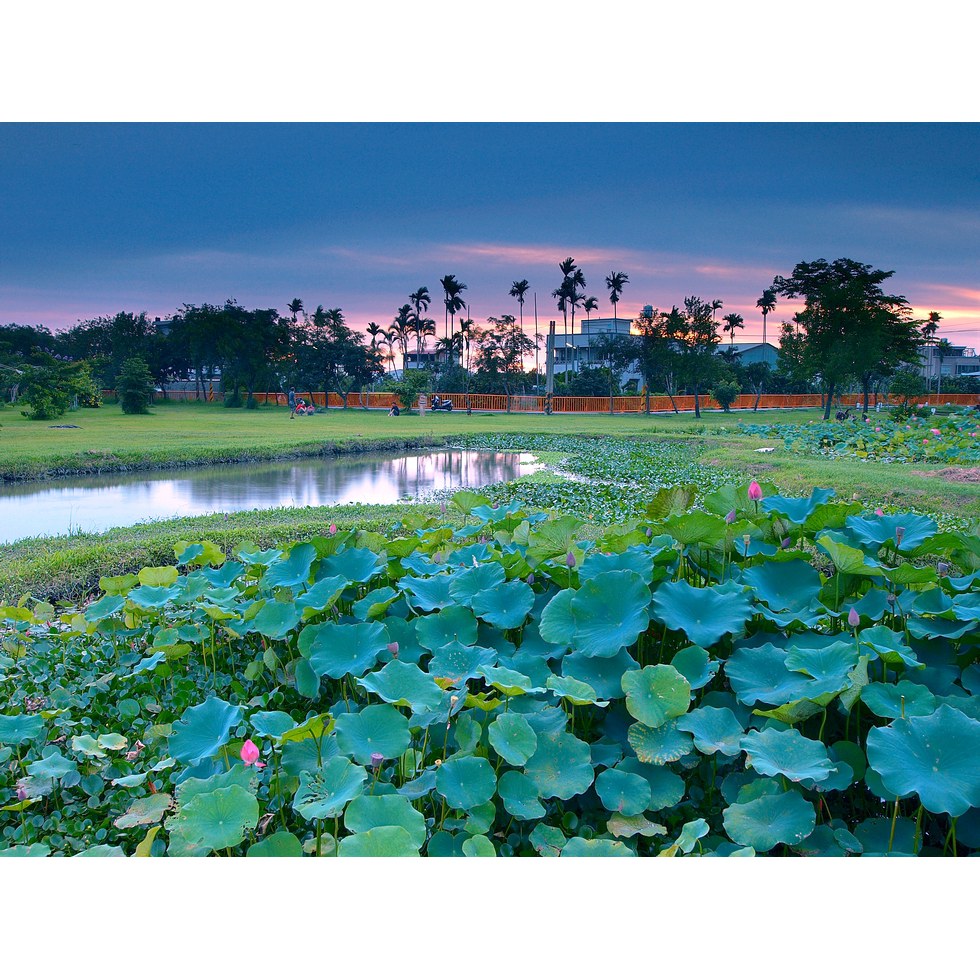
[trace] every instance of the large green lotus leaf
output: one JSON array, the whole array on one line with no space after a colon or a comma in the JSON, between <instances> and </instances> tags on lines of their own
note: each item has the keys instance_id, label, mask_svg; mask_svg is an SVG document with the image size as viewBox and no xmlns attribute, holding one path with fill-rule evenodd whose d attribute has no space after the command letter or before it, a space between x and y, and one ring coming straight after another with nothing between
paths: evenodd
<instances>
[{"instance_id":1,"label":"large green lotus leaf","mask_svg":"<svg viewBox=\"0 0 980 980\"><path fill-rule=\"evenodd\" d=\"M419 847L415 843L410 833L403 826L381 826L343 838L339 844L339 857L374 857L387 858L419 856Z\"/></svg>"},{"instance_id":2,"label":"large green lotus leaf","mask_svg":"<svg viewBox=\"0 0 980 980\"><path fill-rule=\"evenodd\" d=\"M368 582L384 568L384 559L367 548L349 548L322 560L317 571L317 578L338 575L344 577L348 582L363 584Z\"/></svg>"},{"instance_id":3,"label":"large green lotus leaf","mask_svg":"<svg viewBox=\"0 0 980 980\"><path fill-rule=\"evenodd\" d=\"M457 686L469 679L478 676L483 669L494 665L498 658L497 650L454 642L436 649L428 665L428 671L433 677L448 678Z\"/></svg>"},{"instance_id":4,"label":"large green lotus leaf","mask_svg":"<svg viewBox=\"0 0 980 980\"><path fill-rule=\"evenodd\" d=\"M266 858L281 857L297 858L303 856L302 844L296 836L289 832L279 831L250 846L247 852L247 857L251 858L262 857Z\"/></svg>"},{"instance_id":5,"label":"large green lotus leaf","mask_svg":"<svg viewBox=\"0 0 980 980\"><path fill-rule=\"evenodd\" d=\"M854 827L854 835L862 847L864 855L915 855L916 821L901 816L893 822L890 816L864 820Z\"/></svg>"},{"instance_id":6,"label":"large green lotus leaf","mask_svg":"<svg viewBox=\"0 0 980 980\"><path fill-rule=\"evenodd\" d=\"M439 767L436 778L436 789L447 801L451 808L462 810L470 810L492 800L496 787L496 778L493 768L485 758L470 756L453 756Z\"/></svg>"},{"instance_id":7,"label":"large green lotus leaf","mask_svg":"<svg viewBox=\"0 0 980 980\"><path fill-rule=\"evenodd\" d=\"M615 815L608 818L607 825L607 831L615 837L623 837L627 838L638 835L645 837L652 837L666 833L666 826L652 822L642 815L630 817Z\"/></svg>"},{"instance_id":8,"label":"large green lotus leaf","mask_svg":"<svg viewBox=\"0 0 980 980\"><path fill-rule=\"evenodd\" d=\"M296 598L295 605L303 617L308 619L317 613L326 610L336 602L349 583L343 576L330 576L319 580L309 589Z\"/></svg>"},{"instance_id":9,"label":"large green lotus leaf","mask_svg":"<svg viewBox=\"0 0 980 980\"><path fill-rule=\"evenodd\" d=\"M658 728L672 718L676 718L686 713L690 706L691 688L688 680L672 666L660 664L625 673L620 681L626 696L626 708L631 716L650 728Z\"/></svg>"},{"instance_id":10,"label":"large green lotus leaf","mask_svg":"<svg viewBox=\"0 0 980 980\"><path fill-rule=\"evenodd\" d=\"M487 732L490 744L498 754L509 764L515 766L522 766L529 760L536 750L538 741L537 735L524 716L512 712L508 712L498 716L488 727Z\"/></svg>"},{"instance_id":11,"label":"large green lotus leaf","mask_svg":"<svg viewBox=\"0 0 980 980\"><path fill-rule=\"evenodd\" d=\"M760 502L762 510L767 513L772 513L784 516L791 522L798 525L803 524L809 516L815 512L818 506L829 502L837 494L833 489L815 488L807 498L789 498L774 494L766 497Z\"/></svg>"},{"instance_id":12,"label":"large green lotus leaf","mask_svg":"<svg viewBox=\"0 0 980 980\"><path fill-rule=\"evenodd\" d=\"M708 647L727 634L741 634L746 620L753 614L750 597L742 588L730 582L722 586L699 588L692 587L685 581L662 583L654 593L652 605L655 617L671 629L683 631L693 644Z\"/></svg>"},{"instance_id":13,"label":"large green lotus leaf","mask_svg":"<svg viewBox=\"0 0 980 980\"><path fill-rule=\"evenodd\" d=\"M213 696L201 704L187 709L173 727L173 732L168 741L169 755L190 766L194 766L212 756L229 741L231 730L240 723L243 717L243 709Z\"/></svg>"},{"instance_id":14,"label":"large green lotus leaf","mask_svg":"<svg viewBox=\"0 0 980 980\"><path fill-rule=\"evenodd\" d=\"M700 544L714 545L725 539L728 526L723 518L700 511L693 511L688 513L676 514L663 521L662 529L683 545Z\"/></svg>"},{"instance_id":15,"label":"large green lotus leaf","mask_svg":"<svg viewBox=\"0 0 980 980\"><path fill-rule=\"evenodd\" d=\"M294 587L309 581L312 565L317 556L316 548L310 543L295 544L289 552L288 557L277 560L273 560L261 578L261 587L265 590L270 590L278 586Z\"/></svg>"},{"instance_id":16,"label":"large green lotus leaf","mask_svg":"<svg viewBox=\"0 0 980 980\"><path fill-rule=\"evenodd\" d=\"M740 746L747 756L746 763L761 774L769 776L781 775L796 783L807 778L819 782L832 774L836 768L830 759L822 742L807 738L794 729L782 731L767 729L763 731L753 730L744 735L740 741Z\"/></svg>"},{"instance_id":17,"label":"large green lotus leaf","mask_svg":"<svg viewBox=\"0 0 980 980\"><path fill-rule=\"evenodd\" d=\"M565 800L584 792L592 785L594 777L589 744L565 732L552 735L543 735L539 733L537 750L525 766L525 772L537 787L539 796L543 799L557 798Z\"/></svg>"},{"instance_id":18,"label":"large green lotus leaf","mask_svg":"<svg viewBox=\"0 0 980 980\"><path fill-rule=\"evenodd\" d=\"M463 841L462 846L462 852L465 857L496 857L497 853L492 841L483 834L479 834L471 837Z\"/></svg>"},{"instance_id":19,"label":"large green lotus leaf","mask_svg":"<svg viewBox=\"0 0 980 980\"><path fill-rule=\"evenodd\" d=\"M816 714L821 713L838 693L833 691L810 699L803 699L792 701L773 709L755 709L754 714L761 717L771 718L788 725L797 725Z\"/></svg>"},{"instance_id":20,"label":"large green lotus leaf","mask_svg":"<svg viewBox=\"0 0 980 980\"><path fill-rule=\"evenodd\" d=\"M335 728L338 744L342 753L353 756L354 760L362 765L371 764L371 755L379 753L386 759L397 759L408 747L410 740L408 721L397 709L388 704L363 707L359 712L339 715L336 719Z\"/></svg>"},{"instance_id":21,"label":"large green lotus leaf","mask_svg":"<svg viewBox=\"0 0 980 980\"><path fill-rule=\"evenodd\" d=\"M528 693L542 693L544 689L534 684L530 677L516 670L502 666L480 668L480 674L488 684L507 696L512 697Z\"/></svg>"},{"instance_id":22,"label":"large green lotus leaf","mask_svg":"<svg viewBox=\"0 0 980 980\"><path fill-rule=\"evenodd\" d=\"M306 629L316 629L308 658L309 664L318 675L338 679L351 675L358 678L375 666L381 653L387 648L388 635L383 625L375 622L344 625L329 623Z\"/></svg>"},{"instance_id":23,"label":"large green lotus leaf","mask_svg":"<svg viewBox=\"0 0 980 980\"><path fill-rule=\"evenodd\" d=\"M137 577L140 584L148 586L164 587L172 585L176 582L179 575L177 568L173 566L161 566L157 567L144 567L138 572Z\"/></svg>"},{"instance_id":24,"label":"large green lotus leaf","mask_svg":"<svg viewBox=\"0 0 980 980\"><path fill-rule=\"evenodd\" d=\"M869 766L880 775L884 787L897 796L917 792L924 807L932 813L947 813L956 818L972 807L980 806L980 723L944 704L931 715L903 720L899 718L886 728L873 728L867 735L867 751Z\"/></svg>"},{"instance_id":25,"label":"large green lotus leaf","mask_svg":"<svg viewBox=\"0 0 980 980\"><path fill-rule=\"evenodd\" d=\"M617 554L605 554L597 552L589 554L579 570L580 581L584 581L604 572L625 570L635 573L649 586L653 582L654 557L644 548L634 547Z\"/></svg>"},{"instance_id":26,"label":"large green lotus leaf","mask_svg":"<svg viewBox=\"0 0 980 980\"><path fill-rule=\"evenodd\" d=\"M138 798L132 802L125 813L113 821L114 826L121 829L158 823L170 807L173 801L171 796L166 793L157 793Z\"/></svg>"},{"instance_id":27,"label":"large green lotus leaf","mask_svg":"<svg viewBox=\"0 0 980 980\"><path fill-rule=\"evenodd\" d=\"M527 839L541 857L555 857L559 856L561 848L566 844L566 838L560 829L543 823L538 823Z\"/></svg>"},{"instance_id":28,"label":"large green lotus leaf","mask_svg":"<svg viewBox=\"0 0 980 980\"><path fill-rule=\"evenodd\" d=\"M574 589L563 589L556 594L542 611L538 628L540 637L546 644L555 645L562 649L570 647L573 641L575 632L575 622L571 608L571 603L576 593Z\"/></svg>"},{"instance_id":29,"label":"large green lotus leaf","mask_svg":"<svg viewBox=\"0 0 980 980\"><path fill-rule=\"evenodd\" d=\"M262 566L267 567L282 557L283 553L280 549L271 548L264 550L249 550L249 548L254 548L254 545L248 546L243 545L236 549L235 553L242 562L250 566Z\"/></svg>"},{"instance_id":30,"label":"large green lotus leaf","mask_svg":"<svg viewBox=\"0 0 980 980\"><path fill-rule=\"evenodd\" d=\"M552 674L546 679L546 687L559 697L565 699L570 703L574 705L596 704L604 707L608 702L600 701L594 689L586 683L570 677L559 677Z\"/></svg>"},{"instance_id":31,"label":"large green lotus leaf","mask_svg":"<svg viewBox=\"0 0 980 980\"><path fill-rule=\"evenodd\" d=\"M399 597L399 593L388 585L371 591L360 600L353 604L352 609L354 615L361 620L373 619L382 616L387 610Z\"/></svg>"},{"instance_id":32,"label":"large green lotus leaf","mask_svg":"<svg viewBox=\"0 0 980 980\"><path fill-rule=\"evenodd\" d=\"M217 850L233 847L241 843L247 831L254 829L259 817L259 809L256 797L239 786L229 787L198 795L181 807L174 825L189 843Z\"/></svg>"},{"instance_id":33,"label":"large green lotus leaf","mask_svg":"<svg viewBox=\"0 0 980 980\"><path fill-rule=\"evenodd\" d=\"M656 521L660 521L671 515L682 514L689 510L694 502L699 489L695 483L661 488L648 503L645 509L646 516ZM728 507L714 513L727 513L732 507Z\"/></svg>"},{"instance_id":34,"label":"large green lotus leaf","mask_svg":"<svg viewBox=\"0 0 980 980\"><path fill-rule=\"evenodd\" d=\"M396 660L392 660L382 669L366 675L358 680L358 684L366 690L376 695L389 704L411 707L415 711L437 711L444 700L444 693L431 675L422 671L417 665Z\"/></svg>"},{"instance_id":35,"label":"large green lotus leaf","mask_svg":"<svg viewBox=\"0 0 980 980\"><path fill-rule=\"evenodd\" d=\"M922 591L915 594L912 602L905 607L905 613L913 612L920 615L940 615L948 612L953 609L954 600L938 587L934 587Z\"/></svg>"},{"instance_id":36,"label":"large green lotus leaf","mask_svg":"<svg viewBox=\"0 0 980 980\"><path fill-rule=\"evenodd\" d=\"M379 827L396 826L404 827L417 851L425 842L427 834L425 819L422 813L415 809L406 797L395 795L370 796L362 795L351 801L344 815L344 823L348 830L359 834Z\"/></svg>"},{"instance_id":37,"label":"large green lotus leaf","mask_svg":"<svg viewBox=\"0 0 980 980\"><path fill-rule=\"evenodd\" d=\"M794 791L772 793L743 803L735 803L723 811L723 822L726 833L736 843L753 847L757 852L764 853L781 843L793 846L802 842L813 832L816 822L815 810L812 804Z\"/></svg>"},{"instance_id":38,"label":"large green lotus leaf","mask_svg":"<svg viewBox=\"0 0 980 980\"><path fill-rule=\"evenodd\" d=\"M526 559L534 567L550 558L566 555L572 549L575 542L575 532L582 526L583 521L570 515L566 515L554 520L550 519L538 525L529 535Z\"/></svg>"},{"instance_id":39,"label":"large green lotus leaf","mask_svg":"<svg viewBox=\"0 0 980 980\"><path fill-rule=\"evenodd\" d=\"M745 730L730 708L703 706L693 710L686 716L678 720L678 729L689 733L693 736L695 748L704 755L712 755L718 752L729 757L735 757L741 753L740 740Z\"/></svg>"},{"instance_id":40,"label":"large green lotus leaf","mask_svg":"<svg viewBox=\"0 0 980 980\"><path fill-rule=\"evenodd\" d=\"M25 857L47 857L51 852L51 848L45 844L37 843L26 845L15 845L0 849L0 858Z\"/></svg>"},{"instance_id":41,"label":"large green lotus leaf","mask_svg":"<svg viewBox=\"0 0 980 980\"><path fill-rule=\"evenodd\" d=\"M650 787L651 797L648 809L658 811L672 807L682 800L685 794L686 786L683 778L664 765L656 765L644 763L633 757L627 757L616 765L617 770L638 775L645 779Z\"/></svg>"},{"instance_id":42,"label":"large green lotus leaf","mask_svg":"<svg viewBox=\"0 0 980 980\"><path fill-rule=\"evenodd\" d=\"M848 574L866 576L879 576L883 574L881 568L876 561L872 560L861 550L831 537L828 532L818 537L816 543L827 553L838 570L843 573Z\"/></svg>"},{"instance_id":43,"label":"large green lotus leaf","mask_svg":"<svg viewBox=\"0 0 980 980\"><path fill-rule=\"evenodd\" d=\"M419 644L415 626L415 620L408 621L389 612L384 619L384 624L391 641L398 644L397 658L390 648L382 653L382 661L397 659L403 662L418 664L425 652Z\"/></svg>"},{"instance_id":44,"label":"large green lotus leaf","mask_svg":"<svg viewBox=\"0 0 980 980\"><path fill-rule=\"evenodd\" d=\"M888 664L902 663L910 667L918 667L920 663L912 649L905 643L904 634L889 629L881 624L858 632L858 640L861 647L868 647Z\"/></svg>"},{"instance_id":45,"label":"large green lotus leaf","mask_svg":"<svg viewBox=\"0 0 980 980\"><path fill-rule=\"evenodd\" d=\"M0 744L17 745L34 740L40 735L44 728L45 723L43 717L38 715L0 715Z\"/></svg>"},{"instance_id":46,"label":"large green lotus leaf","mask_svg":"<svg viewBox=\"0 0 980 980\"><path fill-rule=\"evenodd\" d=\"M410 576L403 576L399 581L399 587L409 594L411 605L416 608L428 612L441 609L453 605L454 601L451 595L450 590L454 577L446 574L440 574L430 577L418 578Z\"/></svg>"},{"instance_id":47,"label":"large green lotus leaf","mask_svg":"<svg viewBox=\"0 0 980 980\"><path fill-rule=\"evenodd\" d=\"M464 489L457 492L450 498L453 505L466 514L472 513L473 509L477 507L487 507L491 506L491 502L489 498L483 495Z\"/></svg>"},{"instance_id":48,"label":"large green lotus leaf","mask_svg":"<svg viewBox=\"0 0 980 980\"><path fill-rule=\"evenodd\" d=\"M857 664L858 656L854 643L843 640L811 646L807 645L808 637L804 636L799 639L799 646L791 641L788 647L785 662L788 669L805 673L823 686L827 692L847 686L849 674Z\"/></svg>"},{"instance_id":49,"label":"large green lotus leaf","mask_svg":"<svg viewBox=\"0 0 980 980\"><path fill-rule=\"evenodd\" d=\"M103 844L96 844L73 855L75 857L126 857L125 853L121 847ZM153 827L150 832L154 837L159 830L160 827Z\"/></svg>"},{"instance_id":50,"label":"large green lotus leaf","mask_svg":"<svg viewBox=\"0 0 980 980\"><path fill-rule=\"evenodd\" d=\"M955 619L939 617L910 617L907 621L908 634L917 639L943 637L952 640L961 638L965 635L978 629L978 624L974 621L962 623Z\"/></svg>"},{"instance_id":51,"label":"large green lotus leaf","mask_svg":"<svg viewBox=\"0 0 980 980\"><path fill-rule=\"evenodd\" d=\"M251 623L251 630L272 639L282 639L290 633L300 622L300 612L294 604L269 599L261 608Z\"/></svg>"},{"instance_id":52,"label":"large green lotus leaf","mask_svg":"<svg viewBox=\"0 0 980 980\"><path fill-rule=\"evenodd\" d=\"M631 816L641 814L650 807L651 791L648 782L641 776L620 769L606 769L595 779L595 789L604 807L611 812Z\"/></svg>"},{"instance_id":53,"label":"large green lotus leaf","mask_svg":"<svg viewBox=\"0 0 980 980\"><path fill-rule=\"evenodd\" d=\"M895 546L898 527L904 528L900 550L907 552L917 547L938 530L938 525L934 519L918 514L906 513L873 516L869 518L855 515L847 519L846 526L863 545L872 546L876 550L886 543Z\"/></svg>"},{"instance_id":54,"label":"large green lotus leaf","mask_svg":"<svg viewBox=\"0 0 980 980\"><path fill-rule=\"evenodd\" d=\"M454 605L432 614L420 617L415 620L417 637L421 646L431 652L452 643L467 645L475 644L477 637L477 622L472 612L466 607Z\"/></svg>"},{"instance_id":55,"label":"large green lotus leaf","mask_svg":"<svg viewBox=\"0 0 980 980\"><path fill-rule=\"evenodd\" d=\"M259 711L251 715L247 721L257 734L277 739L287 732L296 727L296 722L287 712L279 711Z\"/></svg>"},{"instance_id":56,"label":"large green lotus leaf","mask_svg":"<svg viewBox=\"0 0 980 980\"><path fill-rule=\"evenodd\" d=\"M535 783L523 773L511 770L501 774L498 784L497 791L508 814L520 820L529 820L540 819L546 812L538 797L538 791Z\"/></svg>"},{"instance_id":57,"label":"large green lotus leaf","mask_svg":"<svg viewBox=\"0 0 980 980\"><path fill-rule=\"evenodd\" d=\"M512 581L478 593L469 604L476 616L499 629L515 629L523 625L534 603L535 596L533 590L523 581Z\"/></svg>"},{"instance_id":58,"label":"large green lotus leaf","mask_svg":"<svg viewBox=\"0 0 980 980\"><path fill-rule=\"evenodd\" d=\"M763 601L773 610L784 610L807 605L817 599L821 586L819 573L807 562L798 560L784 562L768 562L746 569L742 576L743 582L754 590L757 598Z\"/></svg>"},{"instance_id":59,"label":"large green lotus leaf","mask_svg":"<svg viewBox=\"0 0 980 980\"><path fill-rule=\"evenodd\" d=\"M702 817L683 824L680 834L674 844L659 853L658 857L675 856L678 852L688 854L698 845L698 841L709 833L709 825Z\"/></svg>"},{"instance_id":60,"label":"large green lotus leaf","mask_svg":"<svg viewBox=\"0 0 980 980\"><path fill-rule=\"evenodd\" d=\"M750 706L760 702L765 704L777 706L807 698L811 699L827 693L825 685L808 677L800 672L789 670L786 665L787 652L769 643L764 643L755 647L738 647L725 663L725 671L732 689L739 701Z\"/></svg>"},{"instance_id":61,"label":"large green lotus leaf","mask_svg":"<svg viewBox=\"0 0 980 980\"><path fill-rule=\"evenodd\" d=\"M864 686L861 691L861 699L877 716L892 719L931 715L937 709L937 700L934 694L926 687L907 680L902 680L895 684L875 682Z\"/></svg>"},{"instance_id":62,"label":"large green lotus leaf","mask_svg":"<svg viewBox=\"0 0 980 980\"><path fill-rule=\"evenodd\" d=\"M180 590L175 586L167 587L139 586L128 593L128 600L140 608L145 610L161 608L171 602L179 596Z\"/></svg>"},{"instance_id":63,"label":"large green lotus leaf","mask_svg":"<svg viewBox=\"0 0 980 980\"><path fill-rule=\"evenodd\" d=\"M60 779L72 772L77 772L78 768L76 761L63 756L57 747L51 747L45 750L46 754L40 759L30 764L27 771L31 775L41 778Z\"/></svg>"},{"instance_id":64,"label":"large green lotus leaf","mask_svg":"<svg viewBox=\"0 0 980 980\"><path fill-rule=\"evenodd\" d=\"M254 792L257 782L255 771L240 764L235 764L230 769L215 773L205 778L201 778L192 776L185 779L177 785L176 791L178 804L185 807L195 796L233 786L238 786L250 792Z\"/></svg>"},{"instance_id":65,"label":"large green lotus leaf","mask_svg":"<svg viewBox=\"0 0 980 980\"><path fill-rule=\"evenodd\" d=\"M117 576L104 576L99 578L99 588L105 593L109 595L124 595L139 583L138 577L133 574L126 574Z\"/></svg>"},{"instance_id":66,"label":"large green lotus leaf","mask_svg":"<svg viewBox=\"0 0 980 980\"><path fill-rule=\"evenodd\" d=\"M122 595L105 595L100 599L88 605L85 609L83 614L86 621L92 623L97 623L116 614L124 607L126 600Z\"/></svg>"},{"instance_id":67,"label":"large green lotus leaf","mask_svg":"<svg viewBox=\"0 0 980 980\"><path fill-rule=\"evenodd\" d=\"M336 757L325 762L324 766L300 773L299 786L294 797L293 806L305 820L332 818L339 815L347 804L361 793L367 778L367 771L361 766L352 764L346 757Z\"/></svg>"},{"instance_id":68,"label":"large green lotus leaf","mask_svg":"<svg viewBox=\"0 0 980 980\"><path fill-rule=\"evenodd\" d=\"M307 660L299 659L294 663L296 689L301 697L311 700L319 696L320 684L320 676L316 673Z\"/></svg>"},{"instance_id":69,"label":"large green lotus leaf","mask_svg":"<svg viewBox=\"0 0 980 980\"><path fill-rule=\"evenodd\" d=\"M640 670L639 665L623 647L614 657L608 658L590 657L579 654L568 654L562 659L561 668L562 678L579 680L592 688L599 699L617 699L623 697L622 677L626 672Z\"/></svg>"},{"instance_id":70,"label":"large green lotus leaf","mask_svg":"<svg viewBox=\"0 0 980 980\"><path fill-rule=\"evenodd\" d=\"M622 647L632 645L649 624L650 590L639 575L630 571L613 571L600 573L584 582L571 598L570 609L575 625L573 644L576 653L586 656L612 657L618 654Z\"/></svg>"},{"instance_id":71,"label":"large green lotus leaf","mask_svg":"<svg viewBox=\"0 0 980 980\"><path fill-rule=\"evenodd\" d=\"M636 853L624 843L619 841L598 838L590 839L578 837L569 840L561 850L560 857L598 857L602 858L617 857L636 857Z\"/></svg>"},{"instance_id":72,"label":"large green lotus leaf","mask_svg":"<svg viewBox=\"0 0 980 980\"><path fill-rule=\"evenodd\" d=\"M473 566L452 575L449 587L449 593L455 601L463 605L470 606L474 598L480 593L504 584L506 576L503 566L497 562L492 561Z\"/></svg>"},{"instance_id":73,"label":"large green lotus leaf","mask_svg":"<svg viewBox=\"0 0 980 980\"><path fill-rule=\"evenodd\" d=\"M708 684L714 677L720 665L718 661L712 661L708 652L701 647L693 645L682 649L675 654L671 661L671 665L686 678L692 690L696 690Z\"/></svg>"},{"instance_id":74,"label":"large green lotus leaf","mask_svg":"<svg viewBox=\"0 0 980 980\"><path fill-rule=\"evenodd\" d=\"M627 734L630 745L641 762L661 765L678 760L689 753L693 746L692 735L677 729L678 720L674 719L657 728L651 728L638 722L630 726Z\"/></svg>"}]
</instances>

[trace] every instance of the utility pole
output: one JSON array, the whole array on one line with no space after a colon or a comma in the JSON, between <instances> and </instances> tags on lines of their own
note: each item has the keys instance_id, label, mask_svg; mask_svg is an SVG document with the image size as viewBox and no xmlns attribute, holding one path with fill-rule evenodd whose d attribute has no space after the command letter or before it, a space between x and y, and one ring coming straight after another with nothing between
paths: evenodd
<instances>
[{"instance_id":1,"label":"utility pole","mask_svg":"<svg viewBox=\"0 0 980 980\"><path fill-rule=\"evenodd\" d=\"M535 336L536 342L535 353L536 375L536 386L539 391L541 382L540 373L539 353L540 345L540 338L538 326L538 320L536 298L536 292L533 294L534 302Z\"/></svg>"},{"instance_id":2,"label":"utility pole","mask_svg":"<svg viewBox=\"0 0 980 980\"><path fill-rule=\"evenodd\" d=\"M549 331L547 339L546 354L546 384L545 407L546 414L551 414L551 404L553 395L554 381L554 359L556 322L552 319L549 324Z\"/></svg>"}]
</instances>

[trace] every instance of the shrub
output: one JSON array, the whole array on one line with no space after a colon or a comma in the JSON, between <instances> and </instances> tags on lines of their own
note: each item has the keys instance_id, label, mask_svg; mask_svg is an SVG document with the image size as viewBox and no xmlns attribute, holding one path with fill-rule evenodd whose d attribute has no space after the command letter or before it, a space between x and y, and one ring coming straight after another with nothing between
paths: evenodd
<instances>
[{"instance_id":1,"label":"shrub","mask_svg":"<svg viewBox=\"0 0 980 980\"><path fill-rule=\"evenodd\" d=\"M741 390L740 386L734 381L729 380L718 383L710 392L710 396L722 407L725 412L729 412L731 406L740 394Z\"/></svg>"},{"instance_id":2,"label":"shrub","mask_svg":"<svg viewBox=\"0 0 980 980\"><path fill-rule=\"evenodd\" d=\"M124 414L148 414L152 399L154 383L148 366L142 358L136 357L125 361L117 378L117 391Z\"/></svg>"}]
</instances>

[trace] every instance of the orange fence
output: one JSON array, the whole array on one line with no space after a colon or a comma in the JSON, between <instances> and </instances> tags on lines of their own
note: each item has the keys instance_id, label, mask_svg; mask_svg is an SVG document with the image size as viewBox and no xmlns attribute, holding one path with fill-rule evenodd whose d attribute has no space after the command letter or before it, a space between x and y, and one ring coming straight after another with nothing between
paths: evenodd
<instances>
[{"instance_id":1,"label":"orange fence","mask_svg":"<svg viewBox=\"0 0 980 980\"><path fill-rule=\"evenodd\" d=\"M523 395L436 393L443 399L452 400L454 411L465 411L468 402L473 412L542 413L546 411L545 396ZM555 413L637 414L646 412L646 397L636 396L598 397L553 396L550 409ZM759 399L759 409L822 408L823 400L819 394L788 395L763 394ZM347 407L351 409L389 409L398 402L395 394L388 392L353 392L348 396ZM694 395L678 395L672 400L664 395L650 395L649 406L651 413L683 412L694 411ZM978 405L980 397L966 394L939 394L912 399L913 404L934 407L946 405ZM343 399L336 393L297 391L297 398L321 407L343 408ZM195 390L155 392L155 401L201 401ZM255 392L253 397L260 404L287 407L287 395L282 392ZM860 408L864 399L858 392L840 396L841 407ZM743 393L731 406L735 409L753 409L757 396ZM706 394L699 397L701 410L719 410L720 406ZM877 401L884 406L901 404L902 399L891 396L879 396ZM204 393L206 401L221 400L221 392L210 389ZM116 392L111 389L102 389L103 399L115 398ZM430 411L432 396L427 396ZM412 408L418 409L417 399Z\"/></svg>"}]
</instances>

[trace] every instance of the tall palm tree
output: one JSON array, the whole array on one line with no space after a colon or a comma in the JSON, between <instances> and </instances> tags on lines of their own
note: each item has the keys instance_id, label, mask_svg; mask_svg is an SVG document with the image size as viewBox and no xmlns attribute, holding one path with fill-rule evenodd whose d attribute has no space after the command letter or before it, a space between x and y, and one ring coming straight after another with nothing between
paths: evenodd
<instances>
[{"instance_id":1,"label":"tall palm tree","mask_svg":"<svg viewBox=\"0 0 980 980\"><path fill-rule=\"evenodd\" d=\"M304 311L304 304L301 298L295 298L287 305L292 314L292 322L296 324L299 313Z\"/></svg>"},{"instance_id":2,"label":"tall palm tree","mask_svg":"<svg viewBox=\"0 0 980 980\"><path fill-rule=\"evenodd\" d=\"M417 361L421 367L421 356L425 343L425 338L436 335L436 322L430 318L418 316L412 313L410 323L410 329L416 338L417 348Z\"/></svg>"},{"instance_id":3,"label":"tall palm tree","mask_svg":"<svg viewBox=\"0 0 980 980\"><path fill-rule=\"evenodd\" d=\"M415 311L416 318L419 318L423 312L427 312L431 299L427 286L420 286L417 290L409 295L409 300Z\"/></svg>"},{"instance_id":4,"label":"tall palm tree","mask_svg":"<svg viewBox=\"0 0 980 980\"><path fill-rule=\"evenodd\" d=\"M762 295L756 302L756 307L762 311L763 319L763 330L762 341L764 345L767 341L766 336L767 315L775 309L777 294L773 288L764 289Z\"/></svg>"},{"instance_id":5,"label":"tall palm tree","mask_svg":"<svg viewBox=\"0 0 980 980\"><path fill-rule=\"evenodd\" d=\"M612 272L605 280L606 285L610 292L610 300L614 309L614 321L617 317L617 310L618 302L621 298L624 286L629 282L629 275L623 272Z\"/></svg>"},{"instance_id":6,"label":"tall palm tree","mask_svg":"<svg viewBox=\"0 0 980 980\"><path fill-rule=\"evenodd\" d=\"M446 322L447 320L446 336L450 338L454 330L454 315L464 308L465 304L461 297L461 292L467 288L466 284L460 282L452 275L448 275L439 280L445 294Z\"/></svg>"},{"instance_id":7,"label":"tall palm tree","mask_svg":"<svg viewBox=\"0 0 980 980\"><path fill-rule=\"evenodd\" d=\"M520 322L521 328L523 331L523 306L525 301L525 297L530 285L528 280L524 279L519 281L514 281L509 291L509 295L516 298L519 304L520 312Z\"/></svg>"},{"instance_id":8,"label":"tall palm tree","mask_svg":"<svg viewBox=\"0 0 980 980\"><path fill-rule=\"evenodd\" d=\"M379 336L383 335L385 331L380 325L374 322L369 322L366 329L368 334L371 336L371 345L372 349L377 349L379 342Z\"/></svg>"},{"instance_id":9,"label":"tall palm tree","mask_svg":"<svg viewBox=\"0 0 980 980\"><path fill-rule=\"evenodd\" d=\"M714 318L714 314L723 307L723 302L719 299L714 299L710 304L711 317L713 325L718 326Z\"/></svg>"},{"instance_id":10,"label":"tall palm tree","mask_svg":"<svg viewBox=\"0 0 980 980\"><path fill-rule=\"evenodd\" d=\"M742 316L736 313L731 313L722 318L727 326L722 327L722 331L730 333L730 351L733 347L734 341L734 334L736 329L744 329L744 320Z\"/></svg>"},{"instance_id":11,"label":"tall palm tree","mask_svg":"<svg viewBox=\"0 0 980 980\"><path fill-rule=\"evenodd\" d=\"M562 283L552 294L557 300L558 309L563 315L564 326L563 335L563 354L565 361L565 379L567 383L569 362L568 353L568 313L570 306L573 312L573 325L574 323L574 312L573 297L580 282L584 289L584 277L573 257L569 256L558 264L563 276ZM583 297L579 296L578 301Z\"/></svg>"},{"instance_id":12,"label":"tall palm tree","mask_svg":"<svg viewBox=\"0 0 980 980\"><path fill-rule=\"evenodd\" d=\"M585 292L579 292L580 287L583 291L586 287L586 283L583 271L580 269L575 269L571 278L571 288L568 301L571 311L571 329L573 345L573 359L577 365L577 351L574 340L574 329L575 313L577 308L582 305L586 297Z\"/></svg>"},{"instance_id":13,"label":"tall palm tree","mask_svg":"<svg viewBox=\"0 0 980 980\"><path fill-rule=\"evenodd\" d=\"M390 326L391 335L400 347L403 359L403 372L405 369L407 360L408 344L411 333L413 312L410 304L404 304L397 312Z\"/></svg>"},{"instance_id":14,"label":"tall palm tree","mask_svg":"<svg viewBox=\"0 0 980 980\"><path fill-rule=\"evenodd\" d=\"M587 356L587 364L591 364L591 359L590 318L591 311L598 311L598 302L597 297L592 296L585 299L582 306L587 318L586 336L587 340L586 350Z\"/></svg>"}]
</instances>

